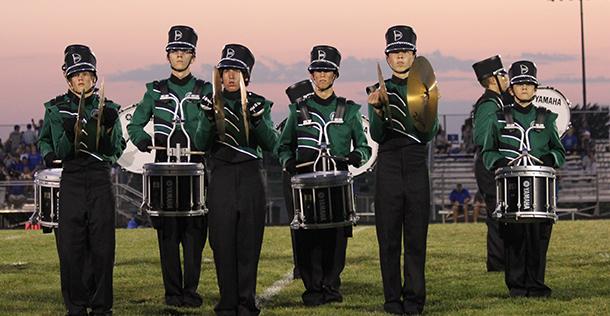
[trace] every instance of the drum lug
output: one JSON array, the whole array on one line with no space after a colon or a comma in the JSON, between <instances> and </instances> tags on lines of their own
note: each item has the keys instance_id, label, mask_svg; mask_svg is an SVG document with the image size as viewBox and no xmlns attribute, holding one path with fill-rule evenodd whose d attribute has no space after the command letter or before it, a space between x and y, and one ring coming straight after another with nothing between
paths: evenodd
<instances>
[{"instance_id":1,"label":"drum lug","mask_svg":"<svg viewBox=\"0 0 610 316\"><path fill-rule=\"evenodd\" d=\"M297 230L301 228L301 223L299 215L299 213L295 214L293 219L291 223L290 222L290 226L293 230Z\"/></svg>"}]
</instances>

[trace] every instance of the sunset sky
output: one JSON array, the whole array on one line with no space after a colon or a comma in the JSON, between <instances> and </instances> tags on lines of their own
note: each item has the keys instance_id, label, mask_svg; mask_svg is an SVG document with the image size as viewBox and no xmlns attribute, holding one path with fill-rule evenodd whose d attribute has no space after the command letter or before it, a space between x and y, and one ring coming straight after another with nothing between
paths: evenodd
<instances>
[{"instance_id":1,"label":"sunset sky","mask_svg":"<svg viewBox=\"0 0 610 316\"><path fill-rule=\"evenodd\" d=\"M384 33L388 27L397 24L412 25L418 36L418 54L427 57L435 68L442 97L438 108L441 114L467 114L472 104L482 92L475 79L471 63L501 53L506 68L514 61L525 58L537 62L541 84L557 87L574 103L582 103L581 82L579 1L522 0L330 1L311 0L307 1L149 1L140 0L72 1L24 0L6 2L0 15L0 64L2 69L0 103L4 109L0 125L22 124L43 117L42 104L68 89L60 69L63 60L63 50L67 44L82 43L91 47L98 58L98 74L106 83L106 95L124 107L139 101L145 91L143 83L170 76L164 52L169 26L176 24L190 25L198 31L199 39L194 74L204 79L209 79L211 65L216 64L225 43L242 43L252 50L256 58L250 89L274 101L273 115L276 124L285 117L288 100L283 91L287 86L308 76L306 68L311 48L319 43L336 46L342 53L341 75L336 84L336 93L365 104L364 87L376 81L375 62L384 64ZM610 0L584 0L588 102L610 104ZM4 140L8 133L2 130L0 136ZM386 66L385 75L391 74Z\"/></svg>"}]
</instances>

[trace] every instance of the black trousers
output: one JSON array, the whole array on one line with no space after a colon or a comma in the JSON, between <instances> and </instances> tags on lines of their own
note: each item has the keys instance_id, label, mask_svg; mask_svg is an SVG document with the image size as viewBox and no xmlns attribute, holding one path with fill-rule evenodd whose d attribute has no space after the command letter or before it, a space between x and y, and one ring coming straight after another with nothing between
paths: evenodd
<instances>
[{"instance_id":1,"label":"black trousers","mask_svg":"<svg viewBox=\"0 0 610 316\"><path fill-rule=\"evenodd\" d=\"M485 221L488 229L487 232L487 262L486 260L487 271L503 271L505 263L504 258L504 244L500 234L500 223L492 218L492 214L496 207L497 200L496 195L495 177L493 172L486 169L482 160L482 155L478 152L475 159L475 175L478 187L485 200L486 206L486 219Z\"/></svg>"},{"instance_id":2,"label":"black trousers","mask_svg":"<svg viewBox=\"0 0 610 316\"><path fill-rule=\"evenodd\" d=\"M396 310L402 305L405 313L422 313L426 298L425 275L426 244L430 211L429 176L426 161L427 149L425 145L416 144L379 152L376 170L375 217L379 245L380 261L384 292L386 309ZM401 266L401 254L404 242L404 282L402 285Z\"/></svg>"},{"instance_id":3,"label":"black trousers","mask_svg":"<svg viewBox=\"0 0 610 316\"><path fill-rule=\"evenodd\" d=\"M351 232L351 227L341 227L339 228L315 229L308 230L300 229L295 231L295 243L297 263L297 267L300 273L305 287L305 291L302 296L303 302L307 305L319 305L331 301L342 301L342 296L339 290L341 283L340 275L345 266L347 239Z\"/></svg>"},{"instance_id":4,"label":"black trousers","mask_svg":"<svg viewBox=\"0 0 610 316\"><path fill-rule=\"evenodd\" d=\"M255 303L257 271L264 231L265 213L265 191L261 173L261 164L259 159L240 163L229 163L218 160L211 159L211 175L210 186L208 191L209 203L210 244L214 253L214 258L220 295L220 300L215 307L216 315L258 315L260 312Z\"/></svg>"},{"instance_id":5,"label":"black trousers","mask_svg":"<svg viewBox=\"0 0 610 316\"><path fill-rule=\"evenodd\" d=\"M60 262L61 285L64 302L69 314L86 314L87 308L91 308L93 313L108 313L112 311L113 301L113 271L115 251L115 214L114 197L110 175L110 168L108 163L100 163L92 166L84 167L73 161L65 162L60 183L60 193L59 202L61 206L57 236L57 243Z\"/></svg>"},{"instance_id":6,"label":"black trousers","mask_svg":"<svg viewBox=\"0 0 610 316\"><path fill-rule=\"evenodd\" d=\"M550 296L551 290L544 282L546 263L546 255L548 250L552 228L552 222L538 223L506 224L501 226L504 242L506 259L505 282L510 292L511 296Z\"/></svg>"},{"instance_id":7,"label":"black trousers","mask_svg":"<svg viewBox=\"0 0 610 316\"><path fill-rule=\"evenodd\" d=\"M162 273L165 292L165 301L169 304L185 304L195 305L202 300L197 293L201 270L202 252L205 246L207 235L207 216L196 216L194 217L150 217L153 225L157 231ZM182 250L184 273L183 273L180 255L180 245L182 245Z\"/></svg>"}]
</instances>

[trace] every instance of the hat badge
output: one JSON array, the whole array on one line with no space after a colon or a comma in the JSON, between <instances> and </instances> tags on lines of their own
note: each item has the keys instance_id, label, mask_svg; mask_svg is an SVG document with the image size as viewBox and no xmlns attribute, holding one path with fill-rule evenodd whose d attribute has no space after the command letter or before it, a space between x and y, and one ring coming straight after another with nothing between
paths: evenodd
<instances>
[{"instance_id":1,"label":"hat badge","mask_svg":"<svg viewBox=\"0 0 610 316\"><path fill-rule=\"evenodd\" d=\"M232 58L235 54L235 53L234 49L230 48L228 48L227 51L226 58Z\"/></svg>"},{"instance_id":2,"label":"hat badge","mask_svg":"<svg viewBox=\"0 0 610 316\"><path fill-rule=\"evenodd\" d=\"M174 33L174 38L176 41L181 39L183 35L181 31L179 30L175 30Z\"/></svg>"},{"instance_id":3,"label":"hat badge","mask_svg":"<svg viewBox=\"0 0 610 316\"><path fill-rule=\"evenodd\" d=\"M520 64L520 70L522 75L525 74L527 74L529 70L529 69L526 65L522 64L521 66Z\"/></svg>"},{"instance_id":4,"label":"hat badge","mask_svg":"<svg viewBox=\"0 0 610 316\"><path fill-rule=\"evenodd\" d=\"M73 63L75 64L80 62L82 58L80 54L74 53L72 55Z\"/></svg>"},{"instance_id":5,"label":"hat badge","mask_svg":"<svg viewBox=\"0 0 610 316\"><path fill-rule=\"evenodd\" d=\"M394 37L394 41L399 41L403 36L402 32L398 31L399 30L394 30L393 33Z\"/></svg>"},{"instance_id":6,"label":"hat badge","mask_svg":"<svg viewBox=\"0 0 610 316\"><path fill-rule=\"evenodd\" d=\"M318 60L324 60L326 57L326 52L322 50L318 50Z\"/></svg>"}]
</instances>

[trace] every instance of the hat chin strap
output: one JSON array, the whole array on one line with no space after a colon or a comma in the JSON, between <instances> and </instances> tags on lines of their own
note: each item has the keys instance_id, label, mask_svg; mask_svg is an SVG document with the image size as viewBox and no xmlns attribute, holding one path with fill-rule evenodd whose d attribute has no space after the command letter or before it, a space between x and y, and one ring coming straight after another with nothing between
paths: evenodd
<instances>
[{"instance_id":1,"label":"hat chin strap","mask_svg":"<svg viewBox=\"0 0 610 316\"><path fill-rule=\"evenodd\" d=\"M520 102L525 104L529 104L530 103L535 99L536 95L535 94L529 99L524 100L520 98L516 95L514 95L514 98L518 100Z\"/></svg>"}]
</instances>

